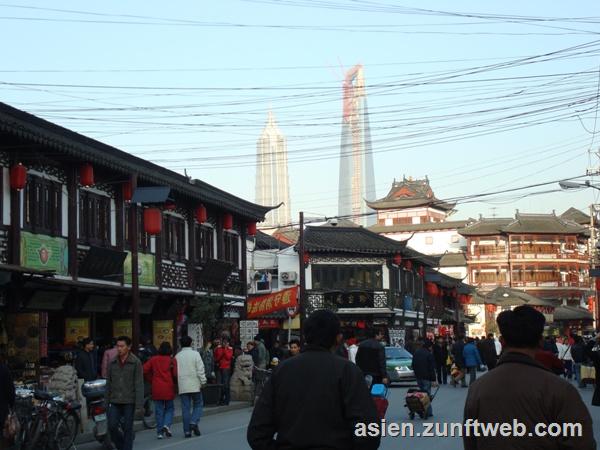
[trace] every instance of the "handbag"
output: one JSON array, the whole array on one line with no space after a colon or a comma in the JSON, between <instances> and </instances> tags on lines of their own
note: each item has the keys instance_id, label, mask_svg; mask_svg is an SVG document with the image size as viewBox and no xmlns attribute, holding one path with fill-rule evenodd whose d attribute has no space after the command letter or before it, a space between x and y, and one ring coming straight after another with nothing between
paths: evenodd
<instances>
[{"instance_id":1,"label":"handbag","mask_svg":"<svg viewBox=\"0 0 600 450\"><path fill-rule=\"evenodd\" d=\"M594 382L596 377L595 368L594 366L582 365L580 369L580 377L582 381Z\"/></svg>"},{"instance_id":2,"label":"handbag","mask_svg":"<svg viewBox=\"0 0 600 450\"><path fill-rule=\"evenodd\" d=\"M10 411L5 421L3 429L3 438L10 442L13 442L20 431L21 426L17 416L14 411Z\"/></svg>"}]
</instances>

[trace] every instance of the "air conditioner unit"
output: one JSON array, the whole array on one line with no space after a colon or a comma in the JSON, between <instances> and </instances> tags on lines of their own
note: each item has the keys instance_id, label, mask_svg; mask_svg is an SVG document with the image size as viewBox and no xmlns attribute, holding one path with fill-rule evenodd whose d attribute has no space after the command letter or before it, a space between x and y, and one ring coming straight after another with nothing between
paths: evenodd
<instances>
[{"instance_id":1,"label":"air conditioner unit","mask_svg":"<svg viewBox=\"0 0 600 450\"><path fill-rule=\"evenodd\" d=\"M293 272L282 272L279 277L282 281L287 282L292 282L296 280L297 278L297 273L292 271Z\"/></svg>"}]
</instances>

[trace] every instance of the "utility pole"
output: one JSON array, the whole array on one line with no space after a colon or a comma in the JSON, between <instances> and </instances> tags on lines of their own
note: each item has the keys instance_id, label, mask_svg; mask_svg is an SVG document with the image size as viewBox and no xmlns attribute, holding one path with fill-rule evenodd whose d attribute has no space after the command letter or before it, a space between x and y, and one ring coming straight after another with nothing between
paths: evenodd
<instances>
[{"instance_id":1,"label":"utility pole","mask_svg":"<svg viewBox=\"0 0 600 450\"><path fill-rule=\"evenodd\" d=\"M140 314L139 310L140 302L139 282L138 261L138 245L139 239L138 232L143 232L138 229L138 205L131 201L129 215L129 232L131 251L131 300L132 322L132 351L137 355L140 342ZM132 193L136 189L137 185L137 174L133 174L131 178Z\"/></svg>"},{"instance_id":2,"label":"utility pole","mask_svg":"<svg viewBox=\"0 0 600 450\"><path fill-rule=\"evenodd\" d=\"M590 269L595 269L597 266L597 251L596 247L597 237L595 228L596 226L595 219L595 215L599 205L591 204L590 207L590 232L589 247ZM594 297L593 314L596 331L600 330L600 307L599 303L600 297L597 287L597 277L594 283L590 279L591 288L595 294Z\"/></svg>"},{"instance_id":3,"label":"utility pole","mask_svg":"<svg viewBox=\"0 0 600 450\"><path fill-rule=\"evenodd\" d=\"M301 210L299 214L299 232L298 247L299 269L299 299L300 323L301 331L306 313L306 302L305 298L306 296L305 292L306 288L305 273L305 266L304 257L305 253L304 248L304 214Z\"/></svg>"}]
</instances>

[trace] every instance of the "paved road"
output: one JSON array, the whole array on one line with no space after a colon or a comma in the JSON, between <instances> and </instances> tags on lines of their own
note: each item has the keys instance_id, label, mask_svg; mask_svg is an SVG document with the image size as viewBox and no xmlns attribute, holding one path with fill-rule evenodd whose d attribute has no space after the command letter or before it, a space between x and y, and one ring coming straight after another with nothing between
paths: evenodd
<instances>
[{"instance_id":1,"label":"paved road","mask_svg":"<svg viewBox=\"0 0 600 450\"><path fill-rule=\"evenodd\" d=\"M134 448L148 450L170 449L177 450L190 450L199 448L217 450L250 450L245 438L246 429L251 413L250 408L216 415L203 418L200 425L203 436L184 440L181 424L174 425L174 438L158 441L153 431L141 432L137 434ZM467 389L442 386L434 403L434 417L428 421L443 422L459 422L462 417L462 410ZM462 442L460 438L427 438L423 437L403 438L386 437L382 441L381 450L398 449L400 444L412 450L430 450L434 444L436 450L462 450ZM393 387L390 397L390 406L387 416L387 421L404 422L410 422L406 410L403 406L406 387ZM600 443L600 407L590 407L592 392L592 387L581 391L585 402L589 407L594 419L596 439ZM77 445L78 450L100 450L98 444ZM422 421L415 419L415 431L421 431L420 425Z\"/></svg>"}]
</instances>

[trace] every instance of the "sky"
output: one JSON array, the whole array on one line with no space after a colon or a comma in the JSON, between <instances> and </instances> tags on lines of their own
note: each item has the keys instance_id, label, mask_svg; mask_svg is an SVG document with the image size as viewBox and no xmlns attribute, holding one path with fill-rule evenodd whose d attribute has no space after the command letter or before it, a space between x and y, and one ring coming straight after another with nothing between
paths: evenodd
<instances>
[{"instance_id":1,"label":"sky","mask_svg":"<svg viewBox=\"0 0 600 450\"><path fill-rule=\"evenodd\" d=\"M0 70L0 100L128 152L254 201L256 144L270 108L287 139L292 213L331 217L337 215L343 73L359 62L364 67L378 198L386 195L394 179L428 177L438 199L459 200L454 218L485 216L510 217L519 212L560 213L572 206L584 210L598 201L598 189L560 190L557 180L585 176L587 168L599 166L598 97L600 78L600 9L595 1L565 2L521 1L489 2L463 1L227 0L211 2L137 0L92 2L58 0L0 3L0 36L3 42Z\"/></svg>"}]
</instances>

